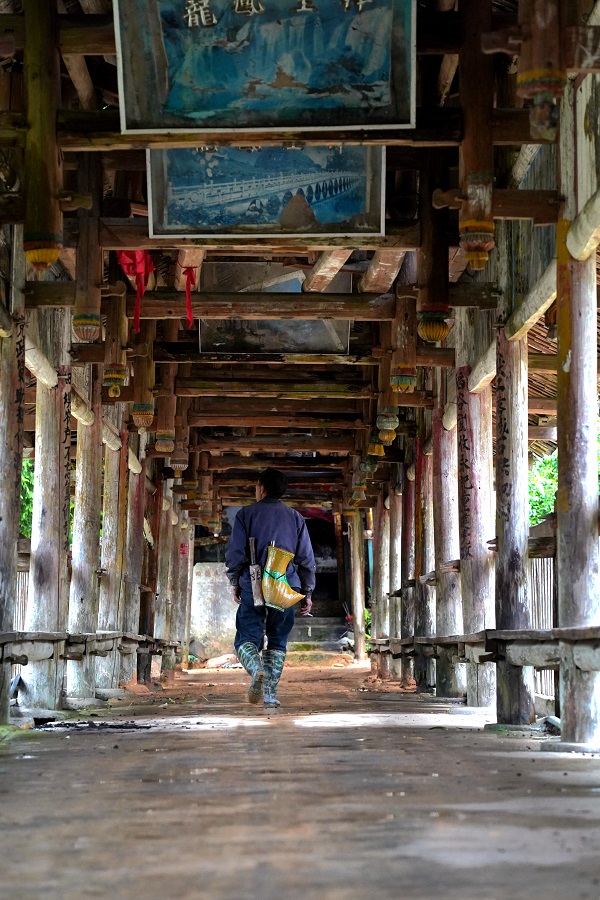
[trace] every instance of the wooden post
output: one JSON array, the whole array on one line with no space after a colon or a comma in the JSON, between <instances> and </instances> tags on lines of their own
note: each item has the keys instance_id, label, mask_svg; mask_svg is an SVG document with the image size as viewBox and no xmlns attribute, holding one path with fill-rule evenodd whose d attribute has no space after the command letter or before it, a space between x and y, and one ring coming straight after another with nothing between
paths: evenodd
<instances>
[{"instance_id":1,"label":"wooden post","mask_svg":"<svg viewBox=\"0 0 600 900\"><path fill-rule=\"evenodd\" d=\"M390 605L389 599L390 539L390 512L386 505L382 494L380 493L377 500L374 528L374 544L373 548L374 568L374 579L372 601L372 633L374 637L381 638L389 637L390 631L389 617ZM389 680L390 675L389 654L377 653L377 677L383 680Z\"/></svg>"},{"instance_id":2,"label":"wooden post","mask_svg":"<svg viewBox=\"0 0 600 900\"><path fill-rule=\"evenodd\" d=\"M351 567L352 611L354 627L354 655L357 660L361 661L366 658L365 625L364 621L365 605L364 564L364 533L362 515L359 509L346 514L350 536Z\"/></svg>"},{"instance_id":3,"label":"wooden post","mask_svg":"<svg viewBox=\"0 0 600 900\"><path fill-rule=\"evenodd\" d=\"M436 584L436 635L451 635L463 633L462 602L459 573L444 571L441 567L446 563L459 557L458 484L456 430L446 431L442 423L444 407L441 393L438 389L438 402L433 412L433 501ZM465 695L465 666L452 664L452 653L440 646L436 663L436 695L442 697L460 697Z\"/></svg>"},{"instance_id":4,"label":"wooden post","mask_svg":"<svg viewBox=\"0 0 600 900\"><path fill-rule=\"evenodd\" d=\"M402 589L401 608L401 635L402 639L414 636L415 602L415 590L414 586L415 574L415 486L414 475L407 474L402 499L402 529L401 552ZM404 656L401 661L401 682L404 687L410 687L413 683L413 660Z\"/></svg>"},{"instance_id":5,"label":"wooden post","mask_svg":"<svg viewBox=\"0 0 600 900\"><path fill-rule=\"evenodd\" d=\"M342 517L341 513L334 511L333 515L334 519L334 523L336 547L337 573L338 595L340 609L347 602L345 569L344 560Z\"/></svg>"},{"instance_id":6,"label":"wooden post","mask_svg":"<svg viewBox=\"0 0 600 900\"><path fill-rule=\"evenodd\" d=\"M179 575L174 635L173 639L179 641L182 649L185 643L187 588L189 569L188 565L190 550L190 534L189 515L188 511L182 511L178 537L179 567Z\"/></svg>"},{"instance_id":7,"label":"wooden post","mask_svg":"<svg viewBox=\"0 0 600 900\"><path fill-rule=\"evenodd\" d=\"M483 269L488 259L489 250L494 246L494 223L492 215L492 201L494 164L491 125L493 109L493 61L481 52L481 34L491 30L492 0L461 0L459 10L463 31L463 41L459 58L460 88L461 104L464 116L464 132L459 154L459 174L463 200L459 213L460 244L465 252L467 261L473 269Z\"/></svg>"},{"instance_id":8,"label":"wooden post","mask_svg":"<svg viewBox=\"0 0 600 900\"><path fill-rule=\"evenodd\" d=\"M389 570L389 638L401 638L401 597L396 595L401 589L402 584L401 555L402 520L402 496L399 485L392 480L390 484L390 547ZM397 681L401 680L401 660L390 657L390 676L392 680Z\"/></svg>"},{"instance_id":9,"label":"wooden post","mask_svg":"<svg viewBox=\"0 0 600 900\"><path fill-rule=\"evenodd\" d=\"M102 194L102 166L97 154L85 153L78 156L78 187L81 193L91 193L93 205L91 210L78 210L78 235L75 293L75 306L73 312L73 331L79 341L95 341L100 336L101 324L100 312L103 259L102 250L98 242L98 219Z\"/></svg>"},{"instance_id":10,"label":"wooden post","mask_svg":"<svg viewBox=\"0 0 600 900\"><path fill-rule=\"evenodd\" d=\"M181 531L179 518L180 514L175 509L175 498L173 495L172 502L169 548L168 574L167 578L165 636L170 643L176 639L177 629L177 621L178 615L177 610L179 595L180 543L179 537ZM165 681L170 682L174 681L175 659L175 649L169 646L163 651L161 663L161 676Z\"/></svg>"},{"instance_id":11,"label":"wooden post","mask_svg":"<svg viewBox=\"0 0 600 900\"><path fill-rule=\"evenodd\" d=\"M9 284L9 310L13 318L8 336L0 337L0 483L3 487L0 491L0 632L13 630L16 599L17 573L17 544L19 533L25 385L25 328L23 287L25 280L25 259L22 249L22 226L14 226L12 230ZM9 692L11 680L11 665L0 663L0 724L7 723L9 714Z\"/></svg>"},{"instance_id":12,"label":"wooden post","mask_svg":"<svg viewBox=\"0 0 600 900\"><path fill-rule=\"evenodd\" d=\"M168 582L173 535L172 516L172 494L164 488L162 504L162 510L158 535L158 557L154 627L153 637L167 639Z\"/></svg>"},{"instance_id":13,"label":"wooden post","mask_svg":"<svg viewBox=\"0 0 600 900\"><path fill-rule=\"evenodd\" d=\"M102 574L100 582L98 624L99 630L114 631L122 630L125 600L124 563L128 486L128 432L120 429L121 448L115 451L105 446L101 563ZM98 687L114 689L118 687L120 662L117 651L111 651L106 657L97 659L96 682ZM113 416L118 429L123 419L122 404L115 404Z\"/></svg>"},{"instance_id":14,"label":"wooden post","mask_svg":"<svg viewBox=\"0 0 600 900\"><path fill-rule=\"evenodd\" d=\"M487 544L493 521L491 509L491 454L492 450L491 429L492 399L489 385L478 394L471 394L468 389L469 366L460 366L457 370L457 430L459 486L459 530L461 589L463 604L463 626L466 633L474 633L486 628L493 628L495 623L494 604L493 560ZM495 704L495 667L493 663L476 664L470 662L467 667L467 701L469 706L487 707Z\"/></svg>"},{"instance_id":15,"label":"wooden post","mask_svg":"<svg viewBox=\"0 0 600 900\"><path fill-rule=\"evenodd\" d=\"M96 631L98 623L98 584L97 571L99 558L102 479L102 470L99 464L102 451L102 406L101 402L102 376L97 366L88 366L91 384L90 406L94 414L94 422L90 425L78 423L77 434L75 500L74 504L71 577L68 622L69 630L74 633L90 633ZM95 698L95 658L86 654L81 662L72 660L67 663L67 696L75 698Z\"/></svg>"},{"instance_id":16,"label":"wooden post","mask_svg":"<svg viewBox=\"0 0 600 900\"><path fill-rule=\"evenodd\" d=\"M415 455L415 573L414 636L427 636L435 634L435 596L431 587L420 580L420 576L428 574L433 566L432 475L431 457L424 454L422 437L417 436ZM435 684L434 661L415 652L415 664L414 669L417 691L429 692Z\"/></svg>"},{"instance_id":17,"label":"wooden post","mask_svg":"<svg viewBox=\"0 0 600 900\"><path fill-rule=\"evenodd\" d=\"M504 333L504 323L512 311L513 288L511 275L509 271L501 279L504 288L497 333L496 390L496 561L495 596L496 628L509 630L531 628L531 601L529 589L528 554L529 520L528 485L528 372L527 339L509 342ZM497 721L502 724L527 724L535 721L534 674L532 667L514 667L502 659L496 666L497 690ZM501 251L512 249L512 228L506 223L500 223L498 230L500 264L510 270L510 257Z\"/></svg>"},{"instance_id":18,"label":"wooden post","mask_svg":"<svg viewBox=\"0 0 600 900\"><path fill-rule=\"evenodd\" d=\"M145 485L146 481L145 436L130 435L130 445L140 460L142 468L139 474L130 471L128 493L124 580L124 599L123 632L139 634L140 620L140 588L142 572L144 542L143 533L146 496ZM137 682L137 662L135 654L121 656L119 682L125 685Z\"/></svg>"},{"instance_id":19,"label":"wooden post","mask_svg":"<svg viewBox=\"0 0 600 900\"><path fill-rule=\"evenodd\" d=\"M185 609L184 638L184 642L182 660L182 668L187 668L189 660L189 650L191 623L191 612L193 593L193 583L195 540L195 527L193 523L189 528L188 540L189 542L189 550L187 564L186 598Z\"/></svg>"},{"instance_id":20,"label":"wooden post","mask_svg":"<svg viewBox=\"0 0 600 900\"><path fill-rule=\"evenodd\" d=\"M157 427L155 443L155 449L166 454L172 453L175 449L175 419L177 399L175 395L174 386L177 373L177 365L163 365L161 369L161 387L163 391L157 400ZM177 341L179 320L164 322L163 329L164 341Z\"/></svg>"},{"instance_id":21,"label":"wooden post","mask_svg":"<svg viewBox=\"0 0 600 900\"><path fill-rule=\"evenodd\" d=\"M558 426L557 565L559 626L597 625L600 620L600 592L598 564L597 362L596 314L597 292L594 253L585 261L574 261L565 245L569 222L597 187L597 161L594 156L594 143L575 139L593 112L592 126L597 133L598 107L591 102L573 116L574 88L568 85L561 109L560 188L566 197L565 218L557 227L557 311L558 345L557 400ZM600 746L600 673L579 670L574 664L571 653L566 653L560 669L562 742ZM575 194L575 171L580 195Z\"/></svg>"},{"instance_id":22,"label":"wooden post","mask_svg":"<svg viewBox=\"0 0 600 900\"><path fill-rule=\"evenodd\" d=\"M55 0L28 0L24 10L24 26L26 37L24 56L24 67L27 113L27 128L25 134L25 170L26 200L24 238L25 252L30 262L37 268L47 268L58 260L62 243L62 215L59 203L59 196L62 184L61 160L62 156L57 145L56 130L56 118L60 103L60 59L58 49L57 9Z\"/></svg>"},{"instance_id":23,"label":"wooden post","mask_svg":"<svg viewBox=\"0 0 600 900\"><path fill-rule=\"evenodd\" d=\"M38 381L36 399L35 461L30 568L27 609L25 623L27 631L65 631L67 624L69 589L68 573L71 443L70 420L71 377L69 359L71 315L69 310L38 311L36 343L57 369L58 385L50 389ZM22 672L24 701L29 707L55 709L60 707L63 684L64 662L60 658L60 644L56 644L54 659L30 663Z\"/></svg>"}]
</instances>

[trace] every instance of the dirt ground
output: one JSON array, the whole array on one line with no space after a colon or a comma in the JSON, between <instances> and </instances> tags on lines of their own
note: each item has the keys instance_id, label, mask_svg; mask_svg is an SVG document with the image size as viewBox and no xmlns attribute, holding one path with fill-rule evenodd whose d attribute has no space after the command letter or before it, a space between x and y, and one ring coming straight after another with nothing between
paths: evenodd
<instances>
[{"instance_id":1,"label":"dirt ground","mask_svg":"<svg viewBox=\"0 0 600 900\"><path fill-rule=\"evenodd\" d=\"M368 680L369 670L332 657L325 666L293 665L286 669L279 693L284 706L276 711L250 706L244 698L249 677L237 668L179 673L174 685L111 702L108 708L81 713L44 731L26 730L0 744L0 837L2 849L0 897L21 899L98 897L135 898L274 898L391 898L471 900L598 900L600 896L600 757L542 752L540 747L555 740L539 731L484 730L493 717L453 702L376 686Z\"/></svg>"}]
</instances>

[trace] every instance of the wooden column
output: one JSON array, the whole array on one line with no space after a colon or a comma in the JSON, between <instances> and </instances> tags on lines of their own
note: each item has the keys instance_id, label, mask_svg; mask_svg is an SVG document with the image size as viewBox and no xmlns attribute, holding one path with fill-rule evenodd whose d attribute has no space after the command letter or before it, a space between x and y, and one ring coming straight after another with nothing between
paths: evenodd
<instances>
[{"instance_id":1,"label":"wooden column","mask_svg":"<svg viewBox=\"0 0 600 900\"><path fill-rule=\"evenodd\" d=\"M98 625L98 630L115 631L122 630L125 600L125 550L127 515L128 477L128 434L121 426L123 415L122 404L116 404L112 415L121 437L121 448L114 451L105 445L101 562L102 573L100 583ZM118 654L115 650L103 658L97 658L96 681L98 687L113 689L118 688L120 663Z\"/></svg>"},{"instance_id":2,"label":"wooden column","mask_svg":"<svg viewBox=\"0 0 600 900\"><path fill-rule=\"evenodd\" d=\"M508 270L500 275L504 290L498 317L496 372L496 536L497 540L495 594L496 628L509 630L531 628L531 604L528 569L529 508L528 497L528 359L527 340L507 341L503 325L512 311L513 288L510 257L512 229L507 223L501 223L498 230L500 265ZM515 667L502 660L496 666L498 724L527 724L535 721L534 686L534 672L532 667Z\"/></svg>"},{"instance_id":3,"label":"wooden column","mask_svg":"<svg viewBox=\"0 0 600 900\"><path fill-rule=\"evenodd\" d=\"M342 524L342 515L338 512L333 512L336 546L337 573L338 597L340 608L347 602L346 585L346 577L344 561L343 529Z\"/></svg>"},{"instance_id":4,"label":"wooden column","mask_svg":"<svg viewBox=\"0 0 600 900\"><path fill-rule=\"evenodd\" d=\"M10 271L9 276L9 312L13 317L0 325L0 483L3 487L0 491L0 631L13 631L17 586L17 543L19 532L25 386L25 328L23 287L25 279L25 260L22 249L22 226L15 226L12 230ZM0 664L0 724L8 722L11 669L10 664Z\"/></svg>"},{"instance_id":5,"label":"wooden column","mask_svg":"<svg viewBox=\"0 0 600 900\"><path fill-rule=\"evenodd\" d=\"M463 200L459 213L460 244L472 269L483 269L488 259L489 250L494 246L494 223L492 215L492 201L494 162L491 128L493 109L494 82L493 77L493 61L481 52L481 35L491 29L492 0L461 0L459 8L463 34L463 40L459 57L460 99L464 117L464 131L459 153L459 175Z\"/></svg>"},{"instance_id":6,"label":"wooden column","mask_svg":"<svg viewBox=\"0 0 600 900\"><path fill-rule=\"evenodd\" d=\"M172 495L166 485L163 490L162 510L158 535L158 558L154 626L154 636L163 639L167 638L168 583L171 555L173 534L172 517Z\"/></svg>"},{"instance_id":7,"label":"wooden column","mask_svg":"<svg viewBox=\"0 0 600 900\"><path fill-rule=\"evenodd\" d=\"M140 605L141 601L140 590L142 572L144 541L143 531L146 496L146 468L145 449L146 439L144 435L138 437L132 434L129 439L131 448L136 454L141 463L141 473L129 472L125 556L123 632L139 634L140 620ZM120 666L119 682L126 685L137 681L137 662L135 653L121 657Z\"/></svg>"},{"instance_id":8,"label":"wooden column","mask_svg":"<svg viewBox=\"0 0 600 900\"><path fill-rule=\"evenodd\" d=\"M155 460L154 480L157 488L154 493L148 497L148 517L153 538L153 544L144 556L142 571L143 588L140 592L140 602L139 633L151 636L154 635L154 629L158 575L160 524L163 513L163 495L165 484L162 474L162 460ZM137 660L137 676L139 684L149 682L151 677L151 659L149 655L139 654Z\"/></svg>"},{"instance_id":9,"label":"wooden column","mask_svg":"<svg viewBox=\"0 0 600 900\"><path fill-rule=\"evenodd\" d=\"M414 585L415 575L415 487L414 474L408 472L404 487L402 509L401 570L402 574L401 623L401 635L402 639L414 636L415 600L415 589ZM404 687L410 687L413 683L414 668L412 659L404 656L401 661L401 682Z\"/></svg>"},{"instance_id":10,"label":"wooden column","mask_svg":"<svg viewBox=\"0 0 600 900\"><path fill-rule=\"evenodd\" d=\"M157 423L155 445L155 449L168 455L175 450L175 419L177 400L174 389L175 378L177 374L177 365L162 365L161 370L161 394L158 398L156 406L157 412ZM179 326L179 320L163 322L163 339L168 342L177 341Z\"/></svg>"},{"instance_id":11,"label":"wooden column","mask_svg":"<svg viewBox=\"0 0 600 900\"><path fill-rule=\"evenodd\" d=\"M94 422L88 426L78 422L77 434L75 498L73 522L72 556L68 622L69 630L74 633L90 633L96 631L98 623L98 581L97 572L99 561L102 482L102 469L99 463L102 452L102 406L101 402L102 376L97 366L90 366L90 407L94 415ZM95 658L85 655L82 661L71 660L67 664L67 695L71 698L95 698Z\"/></svg>"},{"instance_id":12,"label":"wooden column","mask_svg":"<svg viewBox=\"0 0 600 900\"><path fill-rule=\"evenodd\" d=\"M469 366L462 366L457 369L457 425L459 492L459 530L461 589L463 604L463 625L465 633L473 633L495 626L494 605L494 580L493 559L487 545L493 525L491 506L491 456L492 450L491 427L492 404L491 387L487 387L478 394L469 393L468 386ZM476 664L470 663L467 667L467 705L485 707L495 705L495 667L493 663Z\"/></svg>"},{"instance_id":13,"label":"wooden column","mask_svg":"<svg viewBox=\"0 0 600 900\"><path fill-rule=\"evenodd\" d=\"M347 515L350 541L351 568L352 609L354 628L354 655L357 660L364 660L366 656L365 627L364 621L365 603L364 567L365 560L364 553L364 533L362 515L359 509Z\"/></svg>"},{"instance_id":14,"label":"wooden column","mask_svg":"<svg viewBox=\"0 0 600 900\"><path fill-rule=\"evenodd\" d=\"M56 367L58 374L58 385L51 389L38 381L36 398L35 466L29 585L25 630L63 632L67 625L69 589L68 565L69 535L71 434L70 429L71 373L68 365L69 357L71 317L69 310L53 310L37 314L37 327L36 344ZM26 706L53 709L60 707L63 685L64 661L60 659L62 645L56 644L55 657L49 660L29 663L22 671Z\"/></svg>"},{"instance_id":15,"label":"wooden column","mask_svg":"<svg viewBox=\"0 0 600 900\"><path fill-rule=\"evenodd\" d=\"M57 261L62 244L62 215L59 203L59 196L62 184L61 153L58 148L56 134L56 118L60 103L60 60L58 48L57 8L55 0L28 0L24 7L24 28L26 36L24 56L24 67L27 113L27 128L25 132L25 175L26 197L24 245L29 261L38 268L46 268Z\"/></svg>"},{"instance_id":16,"label":"wooden column","mask_svg":"<svg viewBox=\"0 0 600 900\"><path fill-rule=\"evenodd\" d=\"M169 561L169 567L167 581L165 636L171 643L176 639L178 614L177 610L179 596L180 542L179 537L181 532L179 517L181 513L177 511L175 504L175 496L173 496L173 507L171 511L171 527ZM161 675L165 680L170 682L174 680L175 660L175 650L170 647L163 651L161 663Z\"/></svg>"},{"instance_id":17,"label":"wooden column","mask_svg":"<svg viewBox=\"0 0 600 900\"><path fill-rule=\"evenodd\" d=\"M447 571L442 568L446 563L459 558L458 484L456 430L448 431L443 426L443 405L441 393L438 389L438 403L433 412L433 504L435 547L436 593L436 635L451 635L463 633L462 599L459 573ZM436 663L436 695L442 697L462 697L465 692L465 666L452 664L452 651L446 651L440 646Z\"/></svg>"},{"instance_id":18,"label":"wooden column","mask_svg":"<svg viewBox=\"0 0 600 900\"><path fill-rule=\"evenodd\" d=\"M432 588L421 580L421 576L426 575L433 569L432 475L431 457L424 454L422 438L418 436L416 441L415 488L415 575L414 632L415 636L426 636L435 634L435 596ZM417 690L426 692L431 690L435 684L434 661L420 654L416 648L414 674Z\"/></svg>"},{"instance_id":19,"label":"wooden column","mask_svg":"<svg viewBox=\"0 0 600 900\"><path fill-rule=\"evenodd\" d=\"M390 629L389 621L390 539L390 512L386 507L384 498L381 493L378 497L374 525L374 543L373 550L374 582L372 600L372 633L374 637L381 638L389 637ZM390 674L390 654L377 653L377 677L383 680L389 680Z\"/></svg>"},{"instance_id":20,"label":"wooden column","mask_svg":"<svg viewBox=\"0 0 600 900\"><path fill-rule=\"evenodd\" d=\"M187 563L186 601L185 608L184 641L182 660L182 667L187 669L189 657L189 649L191 622L191 612L193 592L194 557L195 545L195 524L189 526L189 551Z\"/></svg>"},{"instance_id":21,"label":"wooden column","mask_svg":"<svg viewBox=\"0 0 600 900\"><path fill-rule=\"evenodd\" d=\"M190 551L194 549L190 547L190 534L189 515L187 511L182 511L179 529L178 551L179 555L179 575L174 634L174 639L180 642L182 649L185 642L187 591L189 568L188 564Z\"/></svg>"},{"instance_id":22,"label":"wooden column","mask_svg":"<svg viewBox=\"0 0 600 900\"><path fill-rule=\"evenodd\" d=\"M573 117L573 89L569 84L561 110L561 192L566 196L565 217L557 226L557 311L558 345L557 401L558 429L557 555L559 625L564 627L596 625L600 622L600 589L598 571L597 362L597 340L596 333L597 297L595 253L584 261L576 261L570 256L565 243L569 223L597 187L597 162L594 152L594 141L579 140L589 120L597 134L598 106L591 101ZM560 668L562 740L567 743L600 745L600 673L577 669L567 645ZM580 196L575 193L575 172Z\"/></svg>"},{"instance_id":23,"label":"wooden column","mask_svg":"<svg viewBox=\"0 0 600 900\"><path fill-rule=\"evenodd\" d=\"M393 596L401 591L402 572L401 563L402 513L402 496L399 485L392 482L390 486L390 545L389 568L389 632L390 638L401 638L401 596ZM401 660L390 658L390 677L395 681L399 681L401 677Z\"/></svg>"}]
</instances>

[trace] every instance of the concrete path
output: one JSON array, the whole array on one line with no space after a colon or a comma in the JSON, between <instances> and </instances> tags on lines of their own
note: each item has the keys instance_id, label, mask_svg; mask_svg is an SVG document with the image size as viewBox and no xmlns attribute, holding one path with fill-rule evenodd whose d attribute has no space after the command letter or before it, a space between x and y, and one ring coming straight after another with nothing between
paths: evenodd
<instances>
[{"instance_id":1,"label":"concrete path","mask_svg":"<svg viewBox=\"0 0 600 900\"><path fill-rule=\"evenodd\" d=\"M600 758L538 752L544 736L483 731L486 716L455 704L391 690L377 692L366 680L366 668L287 669L280 692L284 707L276 712L251 707L244 702L245 672L225 670L178 676L177 684L164 692L113 702L109 711L79 718L93 723L49 732L30 732L0 746L0 897L15 900L94 897L129 898L208 898L218 900L289 898L451 900L598 900L600 896Z\"/></svg>"}]
</instances>

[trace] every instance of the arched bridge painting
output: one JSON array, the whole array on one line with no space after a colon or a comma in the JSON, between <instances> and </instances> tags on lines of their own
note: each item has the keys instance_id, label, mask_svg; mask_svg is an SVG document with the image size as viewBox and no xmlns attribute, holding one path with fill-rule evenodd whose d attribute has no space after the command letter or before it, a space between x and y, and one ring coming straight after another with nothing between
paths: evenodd
<instances>
[{"instance_id":1,"label":"arched bridge painting","mask_svg":"<svg viewBox=\"0 0 600 900\"><path fill-rule=\"evenodd\" d=\"M415 101L415 0L114 0L122 130L126 132L163 131L228 132L327 131L330 137L349 129L414 127Z\"/></svg>"},{"instance_id":2,"label":"arched bridge painting","mask_svg":"<svg viewBox=\"0 0 600 900\"><path fill-rule=\"evenodd\" d=\"M150 235L155 237L173 234L189 237L216 234L227 237L245 234L261 237L296 235L348 236L384 233L383 173L385 148L352 144L348 146L310 146L287 149L282 146L251 148L219 147L208 151L192 148L148 151L148 179L150 187Z\"/></svg>"}]
</instances>

